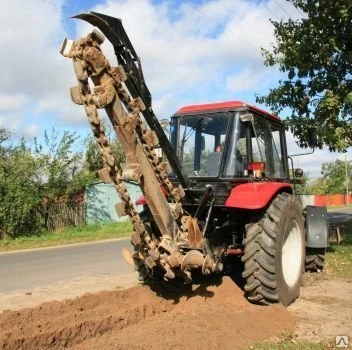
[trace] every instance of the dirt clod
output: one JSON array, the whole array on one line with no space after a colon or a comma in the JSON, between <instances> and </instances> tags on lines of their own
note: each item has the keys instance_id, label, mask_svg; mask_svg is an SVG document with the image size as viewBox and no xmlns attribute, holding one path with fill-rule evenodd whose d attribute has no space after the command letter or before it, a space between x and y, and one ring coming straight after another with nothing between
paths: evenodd
<instances>
[{"instance_id":1,"label":"dirt clod","mask_svg":"<svg viewBox=\"0 0 352 350\"><path fill-rule=\"evenodd\" d=\"M145 286L132 287L126 290L103 292L88 294L72 300L56 301L45 303L38 307L16 311L4 311L0 316L0 349L26 349L43 348L47 349L66 348L87 349L91 348L112 349L199 349L212 348L233 349L292 330L294 325L294 317L284 308L278 305L267 307L255 306L247 302L241 289L229 278L225 277L218 283L195 285L191 287L152 290Z\"/></svg>"}]
</instances>

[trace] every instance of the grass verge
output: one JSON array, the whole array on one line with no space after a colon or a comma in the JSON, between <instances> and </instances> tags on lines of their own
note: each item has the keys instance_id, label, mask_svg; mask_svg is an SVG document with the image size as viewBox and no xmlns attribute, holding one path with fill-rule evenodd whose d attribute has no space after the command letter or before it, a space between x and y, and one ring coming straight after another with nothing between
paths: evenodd
<instances>
[{"instance_id":1,"label":"grass verge","mask_svg":"<svg viewBox=\"0 0 352 350\"><path fill-rule=\"evenodd\" d=\"M327 269L333 274L337 276L352 278L352 224L350 223L340 227L342 235L342 240L340 244L330 243L330 246L327 251L326 257Z\"/></svg>"},{"instance_id":2,"label":"grass verge","mask_svg":"<svg viewBox=\"0 0 352 350\"><path fill-rule=\"evenodd\" d=\"M23 249L28 249L68 244L94 241L124 237L127 237L132 230L132 225L128 222L120 222L122 223L93 224L75 228L69 228L57 231L58 232L44 232L40 234L32 236L24 236L13 239L8 239L0 240L0 251L7 251Z\"/></svg>"},{"instance_id":3,"label":"grass verge","mask_svg":"<svg viewBox=\"0 0 352 350\"><path fill-rule=\"evenodd\" d=\"M345 205L337 205L335 206L331 205L327 206L327 210L330 211L332 211L340 209L345 209L352 208L352 204L347 205L347 204Z\"/></svg>"}]
</instances>

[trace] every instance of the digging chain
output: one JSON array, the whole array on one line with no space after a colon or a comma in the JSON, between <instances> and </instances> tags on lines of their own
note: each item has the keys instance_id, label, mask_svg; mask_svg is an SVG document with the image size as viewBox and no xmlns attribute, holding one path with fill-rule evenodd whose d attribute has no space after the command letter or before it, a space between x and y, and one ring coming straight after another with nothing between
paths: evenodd
<instances>
[{"instance_id":1,"label":"digging chain","mask_svg":"<svg viewBox=\"0 0 352 350\"><path fill-rule=\"evenodd\" d=\"M157 138L154 132L146 128L141 118L140 114L143 110L142 101L138 99L136 100L131 99L130 95L122 82L115 78L115 76L108 70L112 77L114 78L120 100L123 101L125 106L128 110L133 119L137 120L135 130L146 154L150 164L160 183L167 192L169 199L177 203L184 197L184 192L181 187L177 188L174 187L168 177L170 170L167 162L160 162L159 158L154 150L154 146L158 143Z\"/></svg>"},{"instance_id":2,"label":"digging chain","mask_svg":"<svg viewBox=\"0 0 352 350\"><path fill-rule=\"evenodd\" d=\"M104 71L110 76L111 80L105 87L100 85L96 86L93 95L93 103L98 108L103 108L111 102L117 91L117 95L128 112L128 121L134 128L145 153L154 172L159 182L163 187L170 199L177 203L183 198L184 194L182 187L175 188L172 184L168 177L170 170L167 162L161 162L154 149L154 147L158 142L157 138L154 132L147 129L141 117L141 113L146 108L140 98L132 99L124 83L123 83L128 77L121 66L115 67L111 67L101 51L99 42L96 41L98 33L95 32L80 40L79 49L72 53L73 59L79 59L85 67L88 74L86 83L89 88L88 81L88 77L93 77L92 74L97 74L96 63L92 61L98 56L95 54L90 61L85 60L82 54L85 49L93 46L99 51L105 62L99 65L99 69ZM115 121L112 121L114 126Z\"/></svg>"},{"instance_id":3,"label":"digging chain","mask_svg":"<svg viewBox=\"0 0 352 350\"><path fill-rule=\"evenodd\" d=\"M187 281L191 280L189 269L197 266L202 267L203 274L215 270L215 262L196 250L191 250L185 255L181 254L178 245L188 241L192 246L200 248L203 238L196 219L184 214L181 201L185 194L181 186L175 188L169 180L168 175L170 170L168 164L159 160L154 148L159 143L155 133L147 128L143 116L143 112L146 108L141 98L132 98L124 82L129 78L121 66L111 67L101 50L100 45L105 39L98 31L94 31L85 37L75 41L65 41L60 52L66 57L72 58L78 86L71 88L71 99L78 104L83 105L94 136L103 160L103 168L99 172L99 176L104 183L113 183L122 203L115 208L120 215L128 215L133 225L133 231L131 239L135 249L131 257L142 275L148 276L154 266L161 265L164 271L164 278L169 279L175 278L175 270ZM161 234L161 238L151 237L150 228L144 224L131 199L123 180L132 180L138 183L144 192L148 192L149 200L148 205ZM114 157L97 110L104 107L126 155L126 165L119 164ZM154 196L153 189L156 185L160 185L161 189L157 190ZM93 93L89 83L91 79L94 85ZM160 206L155 208L155 203Z\"/></svg>"},{"instance_id":4,"label":"digging chain","mask_svg":"<svg viewBox=\"0 0 352 350\"><path fill-rule=\"evenodd\" d=\"M134 232L130 237L136 249L132 256L135 263L140 267L144 264L151 266L157 261L172 275L167 257L163 253L161 256L157 246L163 246L152 239L135 207L132 202L123 179L133 180L140 183L141 179L141 173L135 157L136 145L139 144L146 156L156 178L168 197L174 204L172 211L174 218L182 225L182 211L180 201L184 195L182 187L174 188L168 177L169 170L166 162L161 162L154 149L158 141L154 132L146 128L145 123L142 119L141 114L146 107L140 98L132 99L124 83L128 77L121 66L111 67L101 50L100 45L104 39L99 32L94 31L78 41L73 41L66 56L72 58L76 77L79 85L71 89L71 97L74 102L83 105L94 136L103 160L103 168L99 172L99 176L103 182L113 183L122 202L116 209L119 214L128 215L132 223ZM124 141L127 163L124 167L116 161L104 131L103 125L98 113L97 108L113 109L111 106L118 101L120 112L117 116L112 113L107 113L111 123L119 139L129 137L135 141L134 150L130 140ZM90 78L94 84L94 92L92 92L89 83ZM177 252L171 246L169 254L173 252L178 256Z\"/></svg>"},{"instance_id":5,"label":"digging chain","mask_svg":"<svg viewBox=\"0 0 352 350\"><path fill-rule=\"evenodd\" d=\"M101 118L98 113L97 108L102 108L105 104L111 100L111 90L110 93L110 98L98 85L95 90L93 95L89 85L88 77L92 77L93 70L91 65L85 58L84 52L93 47L100 50L99 45L92 34L77 42L78 44L71 51L76 77L79 84L78 88L71 88L71 94L74 102L84 105L85 111L103 161L103 168L99 172L99 176L103 182L107 183L112 182L118 193L123 205L120 211L129 216L134 230L134 234L132 234L132 240L135 245L147 246L149 250L155 250L155 245L148 233L139 214L135 208L123 180L123 171L120 164L116 160L114 156L105 133ZM119 81L115 70L109 67L107 60L105 69L112 76L114 83L121 82ZM135 104L133 106L133 101L130 101L130 105L136 109ZM112 124L116 124L116 120L114 120ZM140 249L140 255L144 249ZM140 257L134 257L138 260Z\"/></svg>"}]
</instances>

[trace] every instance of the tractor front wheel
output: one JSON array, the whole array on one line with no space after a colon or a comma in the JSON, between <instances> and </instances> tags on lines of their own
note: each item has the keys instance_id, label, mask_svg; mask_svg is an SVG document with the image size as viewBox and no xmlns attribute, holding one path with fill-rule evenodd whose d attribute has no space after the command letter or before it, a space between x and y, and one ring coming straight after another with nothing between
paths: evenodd
<instances>
[{"instance_id":1,"label":"tractor front wheel","mask_svg":"<svg viewBox=\"0 0 352 350\"><path fill-rule=\"evenodd\" d=\"M325 256L326 248L307 248L306 252L305 265L305 270L311 272L320 272L323 270L325 262Z\"/></svg>"},{"instance_id":2,"label":"tractor front wheel","mask_svg":"<svg viewBox=\"0 0 352 350\"><path fill-rule=\"evenodd\" d=\"M279 302L286 306L295 300L299 295L305 262L305 246L304 225L301 206L298 201L294 196L287 193L281 193L272 201L265 213L259 221L246 225L246 236L244 240L244 253L242 260L244 263L244 269L243 276L246 280L245 289L248 299L253 302L263 304L269 304Z\"/></svg>"}]
</instances>

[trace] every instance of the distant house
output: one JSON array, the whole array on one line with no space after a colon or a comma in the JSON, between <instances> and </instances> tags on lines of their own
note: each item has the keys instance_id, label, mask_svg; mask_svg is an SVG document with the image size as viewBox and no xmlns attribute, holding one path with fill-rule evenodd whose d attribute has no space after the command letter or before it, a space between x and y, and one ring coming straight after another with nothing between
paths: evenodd
<instances>
[{"instance_id":1,"label":"distant house","mask_svg":"<svg viewBox=\"0 0 352 350\"><path fill-rule=\"evenodd\" d=\"M88 186L85 191L86 207L86 224L97 223L119 222L128 220L128 216L120 217L118 216L115 209L115 204L121 202L113 184L106 184L102 182L98 182ZM142 195L140 188L137 184L129 183L125 183L133 203ZM141 211L143 207L141 206L136 206L137 211Z\"/></svg>"}]
</instances>

